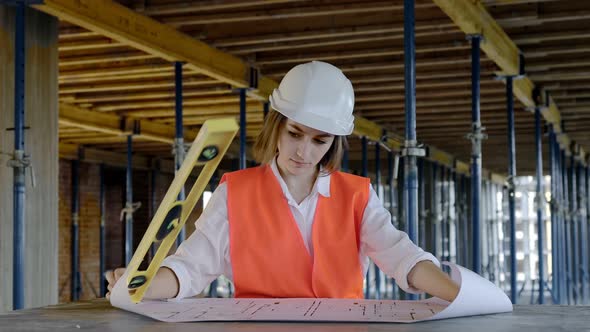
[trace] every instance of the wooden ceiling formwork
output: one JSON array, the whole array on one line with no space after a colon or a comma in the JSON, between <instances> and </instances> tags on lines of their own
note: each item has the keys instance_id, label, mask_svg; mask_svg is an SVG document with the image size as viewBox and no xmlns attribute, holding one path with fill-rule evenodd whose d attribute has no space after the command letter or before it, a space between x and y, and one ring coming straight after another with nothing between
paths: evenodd
<instances>
[{"instance_id":1,"label":"wooden ceiling formwork","mask_svg":"<svg viewBox=\"0 0 590 332\"><path fill-rule=\"evenodd\" d=\"M183 83L185 127L193 134L208 117L239 116L239 99L233 89L248 85L247 70L252 67L260 70L259 89L248 94L248 136L251 140L263 125L262 102L291 67L304 61L323 60L339 66L352 81L356 95L355 114L361 118L355 135L367 134L374 139L380 137L380 129L387 129L393 138L388 141L398 148L404 133L403 1L295 0L262 1L258 0L192 1L166 0L122 0L117 3L85 1L48 0L37 8L61 18L59 41L59 92L62 109L83 111L88 117L71 121L60 113L60 142L122 153L126 148L126 126L114 124L142 121L142 126L157 128L157 137L140 138L135 151L148 156L170 157L170 142L161 138L174 131L174 60L184 61ZM557 127L563 147L575 142L577 151L590 151L590 66L588 41L590 37L590 2L571 0L491 0L471 1L445 0L416 0L417 126L418 139L465 162L469 161L471 142L464 137L471 129L471 67L469 33L483 33L481 64L481 118L489 138L483 142L483 166L489 170L505 174L507 167L505 84L494 76L499 73L513 74L514 52L523 52L526 62L527 78L515 81L515 112L517 166L520 173L534 170L534 116L527 110L531 105L530 91L536 85L550 93L552 100L551 108L543 111L545 119ZM352 151L359 151L357 140L352 140ZM163 32L175 39L158 40ZM101 19L111 23L112 29L98 23ZM493 52L506 46L511 45L506 52ZM91 114L97 114L98 123L93 123ZM135 15L122 14L128 7Z\"/></svg>"}]
</instances>

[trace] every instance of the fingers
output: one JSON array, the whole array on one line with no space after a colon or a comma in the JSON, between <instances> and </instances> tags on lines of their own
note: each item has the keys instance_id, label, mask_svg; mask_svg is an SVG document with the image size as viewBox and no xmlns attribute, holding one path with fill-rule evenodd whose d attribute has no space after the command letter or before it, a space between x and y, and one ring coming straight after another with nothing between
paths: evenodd
<instances>
[{"instance_id":1,"label":"fingers","mask_svg":"<svg viewBox=\"0 0 590 332\"><path fill-rule=\"evenodd\" d=\"M105 272L104 276L108 283L107 288L109 292L105 296L108 300L110 297L110 293L113 289L118 280L122 277L126 270L125 268L118 268L114 270L109 270Z\"/></svg>"},{"instance_id":2,"label":"fingers","mask_svg":"<svg viewBox=\"0 0 590 332\"><path fill-rule=\"evenodd\" d=\"M115 279L115 278L114 274L112 270L107 270L104 275L106 279L109 284L114 283Z\"/></svg>"},{"instance_id":3,"label":"fingers","mask_svg":"<svg viewBox=\"0 0 590 332\"><path fill-rule=\"evenodd\" d=\"M114 270L115 281L116 281L124 274L126 269L124 268L118 268Z\"/></svg>"},{"instance_id":4,"label":"fingers","mask_svg":"<svg viewBox=\"0 0 590 332\"><path fill-rule=\"evenodd\" d=\"M105 296L107 298L105 299L110 299L110 292L107 292Z\"/></svg>"}]
</instances>

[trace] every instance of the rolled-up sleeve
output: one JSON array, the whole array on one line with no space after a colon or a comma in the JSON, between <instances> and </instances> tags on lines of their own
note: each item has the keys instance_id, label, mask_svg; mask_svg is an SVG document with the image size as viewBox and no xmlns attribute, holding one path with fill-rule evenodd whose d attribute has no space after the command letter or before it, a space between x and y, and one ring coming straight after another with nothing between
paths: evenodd
<instances>
[{"instance_id":1,"label":"rolled-up sleeve","mask_svg":"<svg viewBox=\"0 0 590 332\"><path fill-rule=\"evenodd\" d=\"M179 247L174 254L165 258L162 265L171 269L179 280L179 291L175 299L190 297L200 294L211 282L222 274L231 279L231 266L229 262L227 204L227 186L223 182L212 195L208 205L195 223L196 229Z\"/></svg>"},{"instance_id":2,"label":"rolled-up sleeve","mask_svg":"<svg viewBox=\"0 0 590 332\"><path fill-rule=\"evenodd\" d=\"M395 279L399 287L403 290L410 293L421 293L421 291L410 286L407 279L408 274L411 270L418 262L428 260L440 267L440 262L431 254L426 252L411 241L406 233L395 228L391 222L391 216L384 206L371 186L369 198L363 217L360 237L361 243L361 254L369 257L378 265L381 270L389 276Z\"/></svg>"}]
</instances>

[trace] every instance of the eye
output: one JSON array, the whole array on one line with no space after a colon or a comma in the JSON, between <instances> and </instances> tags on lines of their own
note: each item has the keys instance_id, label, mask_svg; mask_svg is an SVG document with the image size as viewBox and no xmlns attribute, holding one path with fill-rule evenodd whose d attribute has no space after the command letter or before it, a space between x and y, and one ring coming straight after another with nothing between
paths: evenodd
<instances>
[{"instance_id":1,"label":"eye","mask_svg":"<svg viewBox=\"0 0 590 332\"><path fill-rule=\"evenodd\" d=\"M322 144L320 145L327 144L327 142L323 140L319 139L314 139L314 142L317 144Z\"/></svg>"},{"instance_id":2,"label":"eye","mask_svg":"<svg viewBox=\"0 0 590 332\"><path fill-rule=\"evenodd\" d=\"M289 135L294 138L300 138L301 136L301 135L292 131L288 131Z\"/></svg>"}]
</instances>

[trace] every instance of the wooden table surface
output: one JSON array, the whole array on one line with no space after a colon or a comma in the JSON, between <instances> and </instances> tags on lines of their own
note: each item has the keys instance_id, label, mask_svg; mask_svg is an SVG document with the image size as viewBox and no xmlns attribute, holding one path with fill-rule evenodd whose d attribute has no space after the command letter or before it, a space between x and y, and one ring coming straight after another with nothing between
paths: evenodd
<instances>
[{"instance_id":1,"label":"wooden table surface","mask_svg":"<svg viewBox=\"0 0 590 332\"><path fill-rule=\"evenodd\" d=\"M234 331L245 332L271 332L301 331L336 332L401 331L423 332L444 331L458 332L467 331L471 332L504 331L590 331L590 306L554 306L550 305L538 306L516 306L513 313L459 318L410 324L358 323L245 322L167 323L156 321L146 317L114 308L104 298L92 301L72 303L0 314L0 331L116 331L171 332L189 331L218 332Z\"/></svg>"}]
</instances>

